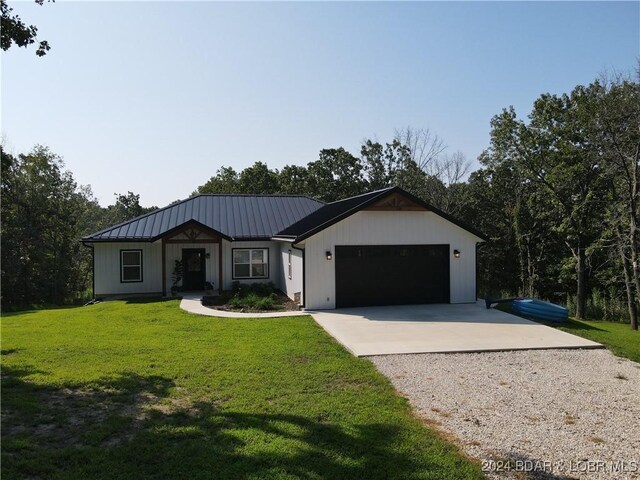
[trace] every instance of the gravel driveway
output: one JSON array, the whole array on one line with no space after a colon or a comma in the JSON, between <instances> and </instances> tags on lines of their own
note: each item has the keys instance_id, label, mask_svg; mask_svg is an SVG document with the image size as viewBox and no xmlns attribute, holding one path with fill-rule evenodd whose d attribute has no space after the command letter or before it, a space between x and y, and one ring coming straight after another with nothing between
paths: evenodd
<instances>
[{"instance_id":1,"label":"gravel driveway","mask_svg":"<svg viewBox=\"0 0 640 480\"><path fill-rule=\"evenodd\" d=\"M388 376L399 391L408 398L417 412L441 431L452 434L466 453L481 460L490 478L522 478L504 472L507 459L513 469L534 471L523 478L551 478L628 479L640 478L640 364L616 357L607 350L538 350L530 351L441 354L394 355L369 357L381 372Z\"/></svg>"}]
</instances>

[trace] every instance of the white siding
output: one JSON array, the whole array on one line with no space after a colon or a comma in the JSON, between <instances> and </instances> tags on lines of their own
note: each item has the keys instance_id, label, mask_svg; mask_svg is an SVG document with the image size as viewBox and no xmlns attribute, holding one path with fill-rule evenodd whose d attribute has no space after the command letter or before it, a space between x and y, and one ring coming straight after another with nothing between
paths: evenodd
<instances>
[{"instance_id":1,"label":"white siding","mask_svg":"<svg viewBox=\"0 0 640 480\"><path fill-rule=\"evenodd\" d=\"M289 298L294 299L294 294L300 292L300 302L304 304L303 283L303 263L302 252L298 249L293 248L291 244L286 242L282 242L280 252L281 256L280 281L280 288ZM288 258L289 252L291 252L292 278L290 279L288 275Z\"/></svg>"},{"instance_id":2,"label":"white siding","mask_svg":"<svg viewBox=\"0 0 640 480\"><path fill-rule=\"evenodd\" d=\"M209 254L209 258L205 258L205 280L212 283L216 290L219 286L218 282L219 270L218 263L219 243L167 243L166 245L166 294L170 294L173 283L172 276L176 260L182 260L182 249L205 249L205 254Z\"/></svg>"},{"instance_id":3,"label":"white siding","mask_svg":"<svg viewBox=\"0 0 640 480\"><path fill-rule=\"evenodd\" d=\"M269 263L269 277L265 279L247 279L237 280L243 283L268 282L273 282L277 288L282 288L280 284L281 274L281 270L280 247L279 242L269 241L246 241L230 242L222 239L223 251L223 289L227 290L231 288L234 281L232 277L232 249L241 248L267 248L269 251L268 257Z\"/></svg>"},{"instance_id":4,"label":"white siding","mask_svg":"<svg viewBox=\"0 0 640 480\"><path fill-rule=\"evenodd\" d=\"M94 256L95 267L94 271L95 291L96 296L123 294L158 293L162 291L162 276L161 272L162 254L161 241L152 243L140 242L94 243ZM142 250L143 282L134 282L120 283L120 250Z\"/></svg>"},{"instance_id":5,"label":"white siding","mask_svg":"<svg viewBox=\"0 0 640 480\"><path fill-rule=\"evenodd\" d=\"M475 266L476 243L482 240L469 232L431 212L417 211L361 211L305 240L304 244L305 252L306 298L305 307L309 309L335 309L335 260L326 260L325 252L330 251L335 254L335 245L390 245L413 244L448 244L450 248L450 303L463 303L476 301ZM456 249L462 253L460 258L453 258L452 252Z\"/></svg>"}]
</instances>

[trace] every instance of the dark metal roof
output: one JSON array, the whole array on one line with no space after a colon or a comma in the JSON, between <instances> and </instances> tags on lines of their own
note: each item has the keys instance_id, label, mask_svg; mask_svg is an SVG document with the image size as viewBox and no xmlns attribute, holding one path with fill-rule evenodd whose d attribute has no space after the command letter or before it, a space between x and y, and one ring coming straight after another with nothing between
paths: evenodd
<instances>
[{"instance_id":1,"label":"dark metal roof","mask_svg":"<svg viewBox=\"0 0 640 480\"><path fill-rule=\"evenodd\" d=\"M377 199L384 197L393 188L387 188L338 201L327 204L278 233L275 237L294 238L299 241L312 235L348 216L349 212L354 213L366 205Z\"/></svg>"},{"instance_id":2,"label":"dark metal roof","mask_svg":"<svg viewBox=\"0 0 640 480\"><path fill-rule=\"evenodd\" d=\"M177 203L108 228L84 237L82 241L89 242L112 241L153 241L189 222L196 222L214 231L227 239L239 240L246 239L265 239L270 238L283 229L305 217L324 205L322 202L305 196L253 195L198 195Z\"/></svg>"},{"instance_id":3,"label":"dark metal roof","mask_svg":"<svg viewBox=\"0 0 640 480\"><path fill-rule=\"evenodd\" d=\"M199 195L89 235L82 239L86 242L119 241L153 241L187 224L192 223L202 228L207 228L229 240L242 240L279 238L299 242L321 231L383 198L393 193L399 193L420 205L482 239L488 240L484 234L423 201L398 187L391 187L327 204L305 196L269 195Z\"/></svg>"},{"instance_id":4,"label":"dark metal roof","mask_svg":"<svg viewBox=\"0 0 640 480\"><path fill-rule=\"evenodd\" d=\"M276 238L290 239L299 242L319 232L393 193L399 193L425 208L486 241L488 238L481 232L469 226L398 187L388 188L330 203L323 206L307 216L276 234Z\"/></svg>"}]
</instances>

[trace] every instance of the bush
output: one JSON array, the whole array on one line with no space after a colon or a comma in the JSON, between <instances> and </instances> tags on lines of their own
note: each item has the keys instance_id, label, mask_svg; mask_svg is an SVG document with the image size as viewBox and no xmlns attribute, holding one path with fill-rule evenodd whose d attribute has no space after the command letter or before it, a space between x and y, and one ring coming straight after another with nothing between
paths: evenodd
<instances>
[{"instance_id":1,"label":"bush","mask_svg":"<svg viewBox=\"0 0 640 480\"><path fill-rule=\"evenodd\" d=\"M241 285L236 289L236 293L227 301L226 305L231 308L236 309L267 310L273 310L278 308L278 297L272 284L261 284L255 283L251 285Z\"/></svg>"},{"instance_id":2,"label":"bush","mask_svg":"<svg viewBox=\"0 0 640 480\"><path fill-rule=\"evenodd\" d=\"M610 291L608 295L599 290L594 290L589 298L587 298L586 305L585 317L589 319L598 320L604 320L627 323L629 322L629 314L625 300L617 297ZM571 315L575 315L576 307L576 297L571 295L567 297L567 308L569 308Z\"/></svg>"},{"instance_id":3,"label":"bush","mask_svg":"<svg viewBox=\"0 0 640 480\"><path fill-rule=\"evenodd\" d=\"M277 296L275 293L271 293L270 295L266 297L258 298L255 302L255 308L261 310L273 310L277 308Z\"/></svg>"},{"instance_id":4,"label":"bush","mask_svg":"<svg viewBox=\"0 0 640 480\"><path fill-rule=\"evenodd\" d=\"M264 297L268 296L276 291L275 285L271 282L267 283L263 283L255 282L251 284L242 283L238 281L234 281L232 284L232 292L233 294L241 297L245 297L252 294Z\"/></svg>"}]
</instances>

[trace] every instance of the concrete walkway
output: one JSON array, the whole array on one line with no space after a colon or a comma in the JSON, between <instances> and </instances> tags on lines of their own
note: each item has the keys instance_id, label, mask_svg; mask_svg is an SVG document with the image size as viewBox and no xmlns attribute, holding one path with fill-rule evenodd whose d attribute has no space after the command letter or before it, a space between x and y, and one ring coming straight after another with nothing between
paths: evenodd
<instances>
[{"instance_id":1,"label":"concrete walkway","mask_svg":"<svg viewBox=\"0 0 640 480\"><path fill-rule=\"evenodd\" d=\"M493 309L487 310L483 301L476 304L448 304L354 308L317 312L311 312L316 321L339 342L356 356L363 356L414 353L441 353L570 348L601 348L601 344Z\"/></svg>"},{"instance_id":2,"label":"concrete walkway","mask_svg":"<svg viewBox=\"0 0 640 480\"><path fill-rule=\"evenodd\" d=\"M247 313L217 310L210 307L206 307L201 304L202 292L196 293L185 293L180 304L180 308L190 313L209 316L228 318L270 318L308 315L308 313L303 311L290 311L280 312L258 313Z\"/></svg>"}]
</instances>

